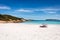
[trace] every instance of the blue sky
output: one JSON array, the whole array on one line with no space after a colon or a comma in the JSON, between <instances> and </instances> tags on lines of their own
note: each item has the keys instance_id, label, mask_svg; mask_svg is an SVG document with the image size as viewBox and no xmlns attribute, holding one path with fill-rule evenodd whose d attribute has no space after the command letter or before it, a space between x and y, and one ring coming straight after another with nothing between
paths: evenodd
<instances>
[{"instance_id":1,"label":"blue sky","mask_svg":"<svg viewBox=\"0 0 60 40\"><path fill-rule=\"evenodd\" d=\"M60 19L60 0L0 0L0 14L7 14L12 15L18 17L22 17L26 19L33 19L37 20L48 19Z\"/></svg>"}]
</instances>

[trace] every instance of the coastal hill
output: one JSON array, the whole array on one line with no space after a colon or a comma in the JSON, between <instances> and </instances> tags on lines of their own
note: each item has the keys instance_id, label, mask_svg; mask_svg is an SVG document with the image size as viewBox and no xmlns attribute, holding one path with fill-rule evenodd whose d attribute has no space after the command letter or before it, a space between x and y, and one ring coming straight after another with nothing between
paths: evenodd
<instances>
[{"instance_id":1,"label":"coastal hill","mask_svg":"<svg viewBox=\"0 0 60 40\"><path fill-rule=\"evenodd\" d=\"M22 22L27 21L27 20L23 18L19 18L14 16L4 14L0 14L0 23L18 23Z\"/></svg>"},{"instance_id":2,"label":"coastal hill","mask_svg":"<svg viewBox=\"0 0 60 40\"><path fill-rule=\"evenodd\" d=\"M46 19L46 21L60 21L59 19Z\"/></svg>"}]
</instances>

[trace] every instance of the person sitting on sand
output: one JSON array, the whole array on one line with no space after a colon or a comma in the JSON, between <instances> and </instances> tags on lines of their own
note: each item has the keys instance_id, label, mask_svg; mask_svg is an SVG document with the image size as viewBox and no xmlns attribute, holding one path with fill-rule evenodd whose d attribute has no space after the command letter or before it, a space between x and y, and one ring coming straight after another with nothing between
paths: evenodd
<instances>
[{"instance_id":1,"label":"person sitting on sand","mask_svg":"<svg viewBox=\"0 0 60 40\"><path fill-rule=\"evenodd\" d=\"M42 24L40 27L47 27L46 24Z\"/></svg>"}]
</instances>

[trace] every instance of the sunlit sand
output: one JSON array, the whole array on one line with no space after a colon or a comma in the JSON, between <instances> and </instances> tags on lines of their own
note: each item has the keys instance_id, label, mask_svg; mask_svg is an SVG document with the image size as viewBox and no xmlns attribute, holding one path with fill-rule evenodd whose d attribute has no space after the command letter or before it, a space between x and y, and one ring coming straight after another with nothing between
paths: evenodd
<instances>
[{"instance_id":1,"label":"sunlit sand","mask_svg":"<svg viewBox=\"0 0 60 40\"><path fill-rule=\"evenodd\" d=\"M53 24L47 24L47 27L45 28L41 28L40 25L27 24L19 23L0 23L0 40L60 40L60 25L57 24L53 25L55 24L51 25Z\"/></svg>"}]
</instances>

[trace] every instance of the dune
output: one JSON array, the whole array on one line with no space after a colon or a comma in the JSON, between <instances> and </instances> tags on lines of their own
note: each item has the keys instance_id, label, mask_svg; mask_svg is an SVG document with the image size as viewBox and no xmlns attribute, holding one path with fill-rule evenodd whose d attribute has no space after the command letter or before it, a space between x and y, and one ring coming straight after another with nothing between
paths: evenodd
<instances>
[{"instance_id":1,"label":"dune","mask_svg":"<svg viewBox=\"0 0 60 40\"><path fill-rule=\"evenodd\" d=\"M0 23L0 40L60 40L60 25L56 24L47 24L47 27L45 28L38 27L42 24L38 25L29 24L17 23Z\"/></svg>"}]
</instances>

